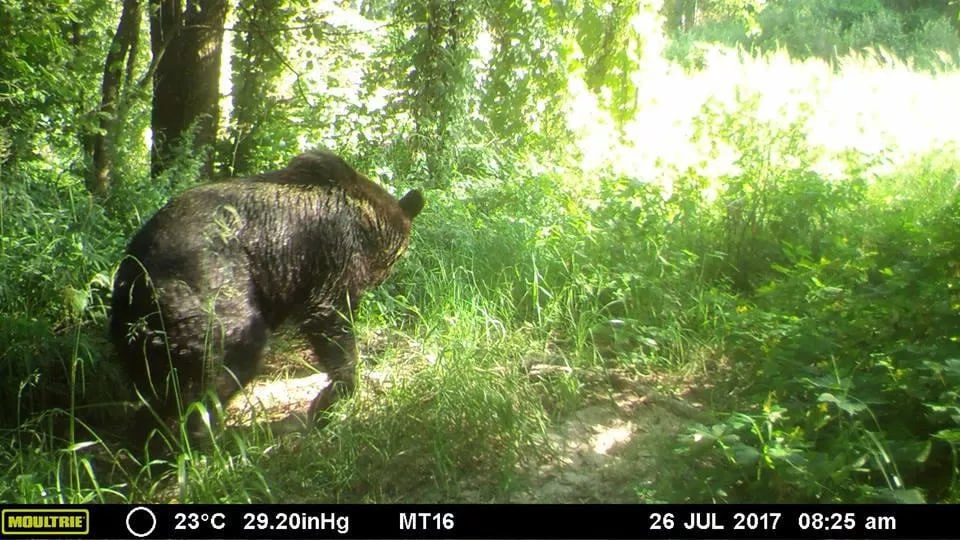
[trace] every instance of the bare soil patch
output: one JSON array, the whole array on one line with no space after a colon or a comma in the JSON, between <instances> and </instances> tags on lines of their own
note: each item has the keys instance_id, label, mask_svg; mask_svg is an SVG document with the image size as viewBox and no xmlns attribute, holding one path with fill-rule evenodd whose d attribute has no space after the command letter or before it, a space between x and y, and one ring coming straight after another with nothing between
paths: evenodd
<instances>
[{"instance_id":1,"label":"bare soil patch","mask_svg":"<svg viewBox=\"0 0 960 540\"><path fill-rule=\"evenodd\" d=\"M587 399L581 408L557 421L550 427L543 447L538 449L535 470L524 471L530 480L526 488L510 497L512 502L531 503L591 503L642 502L649 499L652 484L658 473L657 453L665 441L681 432L687 424L704 416L699 405L676 398L664 396L653 387L652 381L620 372L608 372L586 390ZM313 398L329 381L326 375L311 371L302 360L309 357L309 351L303 350L268 356L268 370L273 376L257 378L227 406L228 423L239 426L268 422L276 435L306 430L306 413ZM483 483L464 481L459 502L488 502L469 486ZM365 369L362 384L376 386L384 374L374 369Z\"/></svg>"}]
</instances>

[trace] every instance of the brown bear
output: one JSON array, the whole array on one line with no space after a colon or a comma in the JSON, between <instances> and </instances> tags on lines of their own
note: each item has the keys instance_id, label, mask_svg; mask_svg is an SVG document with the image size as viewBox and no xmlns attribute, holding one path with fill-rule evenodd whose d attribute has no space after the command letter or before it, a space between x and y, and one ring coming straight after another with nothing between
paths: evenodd
<instances>
[{"instance_id":1,"label":"brown bear","mask_svg":"<svg viewBox=\"0 0 960 540\"><path fill-rule=\"evenodd\" d=\"M380 284L406 248L412 222L424 205L423 195L414 189L398 200L330 151L318 150L298 155L283 169L248 178L206 184L182 192L161 209L132 237L115 277L110 328L111 339L138 392L147 403L136 419L137 441L143 443L159 417L168 428L186 405L201 398L211 389L223 404L257 374L270 331L287 321L294 322L309 341L321 368L331 376L332 384L318 393L309 410L312 418L355 389L356 348L351 323L363 292Z\"/></svg>"}]
</instances>

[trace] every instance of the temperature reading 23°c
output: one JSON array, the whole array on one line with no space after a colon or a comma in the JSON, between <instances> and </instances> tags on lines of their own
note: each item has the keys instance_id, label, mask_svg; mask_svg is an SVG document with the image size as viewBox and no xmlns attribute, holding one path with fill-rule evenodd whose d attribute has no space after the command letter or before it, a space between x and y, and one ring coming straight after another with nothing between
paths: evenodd
<instances>
[{"instance_id":1,"label":"temperature reading 23\u00b0c","mask_svg":"<svg viewBox=\"0 0 960 540\"><path fill-rule=\"evenodd\" d=\"M175 530L197 530L208 525L214 529L221 530L225 528L225 514L221 513L199 513L192 512L188 513L175 513Z\"/></svg>"}]
</instances>

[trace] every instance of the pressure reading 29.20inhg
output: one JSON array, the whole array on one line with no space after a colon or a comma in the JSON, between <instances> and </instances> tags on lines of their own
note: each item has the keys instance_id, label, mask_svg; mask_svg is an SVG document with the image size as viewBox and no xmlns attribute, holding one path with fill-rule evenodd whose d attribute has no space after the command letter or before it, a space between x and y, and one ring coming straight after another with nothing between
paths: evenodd
<instances>
[{"instance_id":1,"label":"pressure reading 29.20inhg","mask_svg":"<svg viewBox=\"0 0 960 540\"><path fill-rule=\"evenodd\" d=\"M260 531L269 530L316 531L334 531L340 534L348 534L350 527L349 516L332 512L324 512L312 514L303 512L299 513L276 512L272 513L261 512L257 513L244 513L242 517L244 530L256 530Z\"/></svg>"}]
</instances>

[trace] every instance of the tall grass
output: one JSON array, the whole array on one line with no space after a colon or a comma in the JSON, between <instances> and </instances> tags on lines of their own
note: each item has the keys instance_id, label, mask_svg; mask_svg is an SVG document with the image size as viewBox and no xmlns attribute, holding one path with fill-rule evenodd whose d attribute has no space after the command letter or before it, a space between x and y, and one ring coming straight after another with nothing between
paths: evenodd
<instances>
[{"instance_id":1,"label":"tall grass","mask_svg":"<svg viewBox=\"0 0 960 540\"><path fill-rule=\"evenodd\" d=\"M108 419L125 415L103 333L109 284L127 233L170 194L170 184L129 183L145 194L120 193L106 211L84 197L81 179L40 170L0 182L0 261L2 310L0 342L4 384L21 392L3 394L7 427L0 445L0 500L20 502L157 501L510 501L532 484L538 466L553 453L548 435L556 423L608 388L596 383L595 373L616 370L639 376L668 372L715 388L706 401L717 421L693 426L680 440L667 440L657 498L664 500L952 500L957 499L956 434L956 260L959 117L951 104L960 87L955 70L919 74L906 65L861 55L843 58L837 68L818 60L795 61L782 51L757 55L715 47L704 56L703 70L692 72L667 62L650 61L642 87L640 113L620 134L574 79L575 110L569 117L581 153L575 163L548 163L540 156L479 149L496 166L453 177L449 190L429 192L410 247L389 281L366 298L358 318L363 381L357 396L338 405L327 428L280 437L265 422L228 429L204 447L177 451L150 467L126 457L81 410L92 408Z\"/></svg>"}]
</instances>

